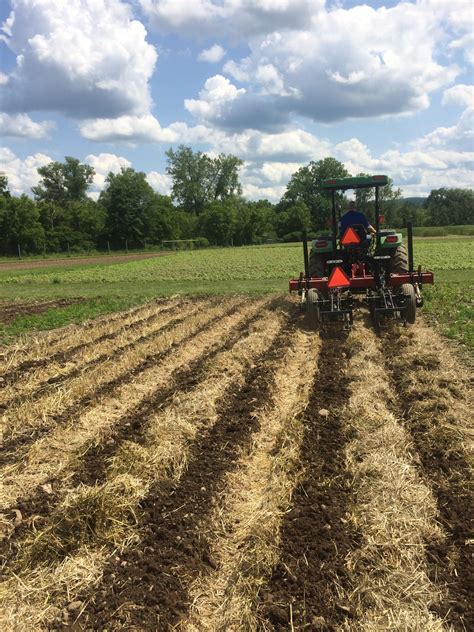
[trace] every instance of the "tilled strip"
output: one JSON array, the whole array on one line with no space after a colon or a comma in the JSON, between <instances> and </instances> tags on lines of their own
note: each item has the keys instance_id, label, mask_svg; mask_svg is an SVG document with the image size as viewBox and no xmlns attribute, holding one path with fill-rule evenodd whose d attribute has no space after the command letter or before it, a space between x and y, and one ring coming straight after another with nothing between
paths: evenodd
<instances>
[{"instance_id":1,"label":"tilled strip","mask_svg":"<svg viewBox=\"0 0 474 632\"><path fill-rule=\"evenodd\" d=\"M1 387L15 381L16 377L36 368L45 366L51 361L65 359L84 347L94 343L97 339L96 334L100 337L105 334L99 332L108 329L117 322L128 321L132 324L136 317L154 306L158 307L164 304L169 303L170 299L156 299L145 304L134 307L129 310L115 314L102 316L78 325L70 325L51 332L41 332L39 337L37 332L27 336L25 340L3 348L0 354L2 370L0 372L0 376L4 382L0 382ZM81 338L87 331L90 337L86 341L76 344L77 338Z\"/></svg>"},{"instance_id":2,"label":"tilled strip","mask_svg":"<svg viewBox=\"0 0 474 632\"><path fill-rule=\"evenodd\" d=\"M373 333L358 324L349 336L348 344L352 353L347 368L350 397L346 410L347 423L351 426L350 442L347 447L348 469L353 478L354 503L349 512L349 518L361 535L360 547L348 554L347 566L351 575L353 588L349 600L357 619L351 624L351 630L422 630L426 632L440 632L444 629L442 621L430 611L430 606L439 602L439 589L429 580L427 572L426 544L442 541L442 533L437 522L437 507L430 488L422 479L413 458L413 449L408 432L390 410L395 399L384 364L379 342Z\"/></svg>"},{"instance_id":3,"label":"tilled strip","mask_svg":"<svg viewBox=\"0 0 474 632\"><path fill-rule=\"evenodd\" d=\"M82 484L99 484L104 481L106 474L107 462L116 451L118 446L125 440L141 443L147 440L143 430L150 415L166 405L178 390L181 397L198 385L203 378L211 361L219 354L232 348L236 341L247 334L252 326L261 315L262 304L258 303L254 308L257 312L252 314L228 332L228 336L207 349L204 354L191 362L184 368L175 371L170 377L170 383L164 388L157 389L150 398L143 401L121 418L113 428L113 432L107 441L91 447L82 457L80 470L75 474L73 481L75 485ZM229 316L236 312L240 308L236 306Z\"/></svg>"},{"instance_id":4,"label":"tilled strip","mask_svg":"<svg viewBox=\"0 0 474 632\"><path fill-rule=\"evenodd\" d=\"M122 369L113 354L105 357L101 363L94 363L90 368L97 367L95 382L89 373L80 371L77 375L73 376L64 397L60 392L46 393L42 399L22 402L18 408L8 411L2 418L2 433L4 437L11 437L2 443L4 451L0 458L0 466L19 460L18 447L28 446L49 432L52 426L70 421L80 412L94 404L97 399L109 393L119 384L128 382L145 368L158 360L156 351L148 352L147 348L153 345L154 341L160 339L203 309L199 308L182 316L177 316L166 320L149 333L142 336L118 350L117 355L125 365ZM144 359L139 359L135 366L128 364L128 353L135 353L143 346ZM69 394L73 387L80 393L79 397ZM35 426L30 422L39 419L40 423ZM62 403L64 399L72 400L70 404ZM115 376L107 380L108 372ZM165 353L171 351L166 348Z\"/></svg>"},{"instance_id":5,"label":"tilled strip","mask_svg":"<svg viewBox=\"0 0 474 632\"><path fill-rule=\"evenodd\" d=\"M273 343L247 374L243 386L232 388L223 399L217 420L208 433L204 433L189 450L189 466L177 485L171 482L155 485L140 504L142 529L140 551L135 548L128 549L104 570L103 582L95 600L91 602L79 622L89 629L111 629L125 626L131 629L169 629L181 619L189 605L186 590L190 583L203 568L214 565L207 542L201 532L201 526L226 473L234 467L240 453L248 445L253 432L259 427L255 412L265 405L273 384L273 364L280 358L291 325L287 325L275 339Z\"/></svg>"},{"instance_id":6,"label":"tilled strip","mask_svg":"<svg viewBox=\"0 0 474 632\"><path fill-rule=\"evenodd\" d=\"M474 585L474 567L472 563L472 531L473 505L472 472L469 464L468 445L468 436L472 429L472 406L469 402L470 387L468 377L445 344L432 329L420 324L414 331L403 332L398 339L398 353L387 360L387 366L391 370L398 399L400 413L411 436L427 479L433 489L439 509L439 519L447 535L443 543L429 545L427 550L430 575L433 582L448 589L442 602L432 606L433 611L446 620L454 630L465 631L474 629L474 609L472 605L472 589Z\"/></svg>"},{"instance_id":7,"label":"tilled strip","mask_svg":"<svg viewBox=\"0 0 474 632\"><path fill-rule=\"evenodd\" d=\"M324 339L319 357L318 372L305 416L305 430L301 460L305 473L293 496L293 506L284 519L280 535L282 546L280 559L269 582L262 590L261 616L266 622L267 629L282 630L334 630L351 615L344 594L349 592L349 581L344 563L346 555L357 545L358 536L347 524L347 511L352 499L351 482L345 468L346 429L344 424L343 409L349 395L344 373L347 351L343 335L337 339L329 338Z\"/></svg>"},{"instance_id":8,"label":"tilled strip","mask_svg":"<svg viewBox=\"0 0 474 632\"><path fill-rule=\"evenodd\" d=\"M270 576L279 556L279 529L284 515L291 505L292 492L301 474L298 464L304 433L302 419L316 371L320 340L317 334L296 330L288 339L284 358L275 375L275 388L268 406L258 412L260 428L253 438L251 452L242 456L236 469L227 475L222 495L217 498L209 519L202 532L211 544L211 557L215 560L216 569L206 569L190 587L191 612L179 628L191 632L235 632L257 630L257 609L260 587Z\"/></svg>"},{"instance_id":9,"label":"tilled strip","mask_svg":"<svg viewBox=\"0 0 474 632\"><path fill-rule=\"evenodd\" d=\"M196 319L197 324L187 323L162 343L162 351L149 354L125 376L110 381L102 393L102 399L85 409L75 408L73 417L61 418L62 423L57 426L52 433L33 444L28 451L28 458L17 464L4 474L0 492L3 507L8 506L18 498L18 493L25 497L25 489L39 486L50 478L58 475L60 469L66 466L72 458L78 458L81 448L86 448L91 441L113 425L123 412L155 390L157 380L155 373L163 381L170 371L180 363L180 356L175 353L177 347L193 340L200 334L211 328L237 303L243 300L229 300L229 306L225 312L220 306L209 309L209 313ZM137 386L133 378L139 374L142 383L154 380L154 389L149 384ZM194 352L191 345L189 352Z\"/></svg>"},{"instance_id":10,"label":"tilled strip","mask_svg":"<svg viewBox=\"0 0 474 632\"><path fill-rule=\"evenodd\" d=\"M86 352L92 347L92 352L101 351L96 347L102 343L113 342L123 334L133 335L134 331L150 324L168 314L174 312L178 313L184 306L175 304L167 307L163 307L155 310L151 307L147 315L131 322L122 325L111 332L104 333L98 337L80 344L65 351L59 351L46 358L38 359L31 362L28 368L22 369L15 369L4 376L1 383L2 392L0 392L0 409L10 407L18 403L22 398L27 397L31 399L43 393L49 388L54 388L84 371L87 367L96 365L106 359L118 356L128 346L123 346L91 358L85 362L81 361ZM76 366L63 373L57 374L58 365L74 362ZM17 395L13 395L7 399L6 390L11 384L14 388L13 392L20 391ZM30 374L35 370L35 375ZM41 369L39 372L34 369Z\"/></svg>"}]
</instances>

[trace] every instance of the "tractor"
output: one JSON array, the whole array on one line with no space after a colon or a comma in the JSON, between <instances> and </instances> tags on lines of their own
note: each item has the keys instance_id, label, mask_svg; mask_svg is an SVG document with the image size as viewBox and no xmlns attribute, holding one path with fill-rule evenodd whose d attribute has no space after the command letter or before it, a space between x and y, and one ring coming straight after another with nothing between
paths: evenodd
<instances>
[{"instance_id":1,"label":"tractor","mask_svg":"<svg viewBox=\"0 0 474 632\"><path fill-rule=\"evenodd\" d=\"M394 230L380 229L384 219L380 214L380 187L387 185L389 181L386 175L330 179L323 181L321 188L331 194L332 207L330 224L331 233L319 235L313 242L310 254L306 234L303 233L304 271L298 279L291 279L289 283L290 292L297 291L301 298L301 304L306 310L309 319L314 326L325 326L331 323L338 323L347 329L353 325L353 310L362 302L357 299L363 294L363 301L367 304L375 330L380 333L382 324L388 320L398 320L405 324L413 324L416 319L416 310L423 305L422 286L434 282L433 272L422 272L420 267L415 271L413 261L413 239L411 223L407 223L407 249L403 243L401 234ZM375 206L375 234L371 236L364 226L360 224L349 226L341 236L338 229L341 218L340 206L336 202L336 191L374 188Z\"/></svg>"}]
</instances>

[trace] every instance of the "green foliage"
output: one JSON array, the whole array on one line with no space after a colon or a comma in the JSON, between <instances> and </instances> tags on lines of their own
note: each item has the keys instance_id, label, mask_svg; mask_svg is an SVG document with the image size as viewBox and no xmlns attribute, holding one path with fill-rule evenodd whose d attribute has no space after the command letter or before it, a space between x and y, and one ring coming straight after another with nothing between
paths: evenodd
<instances>
[{"instance_id":1,"label":"green foliage","mask_svg":"<svg viewBox=\"0 0 474 632\"><path fill-rule=\"evenodd\" d=\"M222 201L226 199L241 194L241 188L238 177L238 171L243 162L235 156L222 154L213 159L201 152L195 152L189 147L181 145L177 151L170 149L166 153L168 159L167 174L172 178L172 196L179 206L187 212L199 215L204 212L206 207L218 200Z\"/></svg>"},{"instance_id":2,"label":"green foliage","mask_svg":"<svg viewBox=\"0 0 474 632\"><path fill-rule=\"evenodd\" d=\"M34 252L42 248L44 241L44 231L39 219L39 213L34 201L24 195L20 197L6 197L0 196L0 236L1 234L0 247L3 254L17 255L19 245L23 253Z\"/></svg>"},{"instance_id":3,"label":"green foliage","mask_svg":"<svg viewBox=\"0 0 474 632\"><path fill-rule=\"evenodd\" d=\"M110 172L106 180L106 186L99 197L99 204L106 209L106 229L107 235L114 247L123 247L125 242L131 247L141 247L145 245L147 237L152 234L153 220L159 213L159 203L152 188L147 182L145 173L136 171L132 168L122 167L121 172L117 174Z\"/></svg>"},{"instance_id":4,"label":"green foliage","mask_svg":"<svg viewBox=\"0 0 474 632\"><path fill-rule=\"evenodd\" d=\"M307 206L303 200L298 200L293 204L288 206L277 214L275 218L275 222L277 234L285 241L295 241L301 239L303 230L307 232L311 229L311 221L312 219Z\"/></svg>"},{"instance_id":5,"label":"green foliage","mask_svg":"<svg viewBox=\"0 0 474 632\"><path fill-rule=\"evenodd\" d=\"M10 192L8 188L8 179L6 175L2 174L0 174L0 197L8 198L11 196Z\"/></svg>"},{"instance_id":6,"label":"green foliage","mask_svg":"<svg viewBox=\"0 0 474 632\"><path fill-rule=\"evenodd\" d=\"M313 228L317 230L324 228L325 224L331 213L331 193L320 189L321 182L326 179L347 177L350 175L342 163L331 157L316 162L312 161L306 166L301 168L293 174L281 201L277 208L277 212L285 212L297 202L303 202L310 213ZM342 194L336 192L336 198L340 204L343 198Z\"/></svg>"},{"instance_id":7,"label":"green foliage","mask_svg":"<svg viewBox=\"0 0 474 632\"><path fill-rule=\"evenodd\" d=\"M426 207L428 214L429 224L435 226L440 226L456 224L474 224L474 190L439 188L441 189L432 190L426 202Z\"/></svg>"},{"instance_id":8,"label":"green foliage","mask_svg":"<svg viewBox=\"0 0 474 632\"><path fill-rule=\"evenodd\" d=\"M69 202L85 199L87 190L91 183L95 174L95 170L90 165L81 163L78 159L72 157L66 156L63 163L55 161L37 169L41 178L40 182L37 186L32 187L32 191L38 201L43 201L63 206Z\"/></svg>"}]
</instances>

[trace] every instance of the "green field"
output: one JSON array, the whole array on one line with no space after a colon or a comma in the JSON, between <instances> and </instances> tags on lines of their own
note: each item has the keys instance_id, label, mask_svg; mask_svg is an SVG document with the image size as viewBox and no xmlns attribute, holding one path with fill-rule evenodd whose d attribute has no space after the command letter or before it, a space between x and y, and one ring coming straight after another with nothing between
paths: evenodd
<instances>
[{"instance_id":1,"label":"green field","mask_svg":"<svg viewBox=\"0 0 474 632\"><path fill-rule=\"evenodd\" d=\"M89 301L58 310L51 310L42 315L22 317L0 330L5 338L33 327L48 328L83 319L102 313L124 308L155 296L185 293L198 294L286 292L288 277L298 275L302 267L302 250L300 244L280 244L276 245L184 251L165 257L115 264L85 265L44 268L32 270L2 271L0 265L0 300L34 300L71 297L86 297ZM436 286L426 289L426 302L425 311L438 321L446 334L470 345L474 344L472 321L472 288L474 284L474 238L415 239L415 263L435 272Z\"/></svg>"}]
</instances>

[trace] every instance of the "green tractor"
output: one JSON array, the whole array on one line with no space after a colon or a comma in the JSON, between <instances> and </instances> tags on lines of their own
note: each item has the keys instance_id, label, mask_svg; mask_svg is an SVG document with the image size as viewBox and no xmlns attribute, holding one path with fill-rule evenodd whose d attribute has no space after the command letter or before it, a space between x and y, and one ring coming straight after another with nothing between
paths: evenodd
<instances>
[{"instance_id":1,"label":"green tractor","mask_svg":"<svg viewBox=\"0 0 474 632\"><path fill-rule=\"evenodd\" d=\"M407 248L403 243L402 234L391 229L381 229L382 218L379 206L379 188L388 184L388 177L384 175L375 176L331 179L322 182L322 189L331 192L332 202L331 233L321 234L313 241L310 254L305 235L303 239L305 270L298 279L290 279L290 291L298 291L310 318L316 324L341 322L350 327L353 321L353 310L357 303L356 297L364 294L375 328L379 333L383 319L397 319L412 324L416 318L416 309L422 305L422 285L434 282L433 272L422 272L420 267L415 272L413 262L412 224L407 225ZM343 234L338 234L341 215L340 209L336 203L336 191L373 188L375 192L375 235L371 234L361 223L347 227Z\"/></svg>"}]
</instances>

